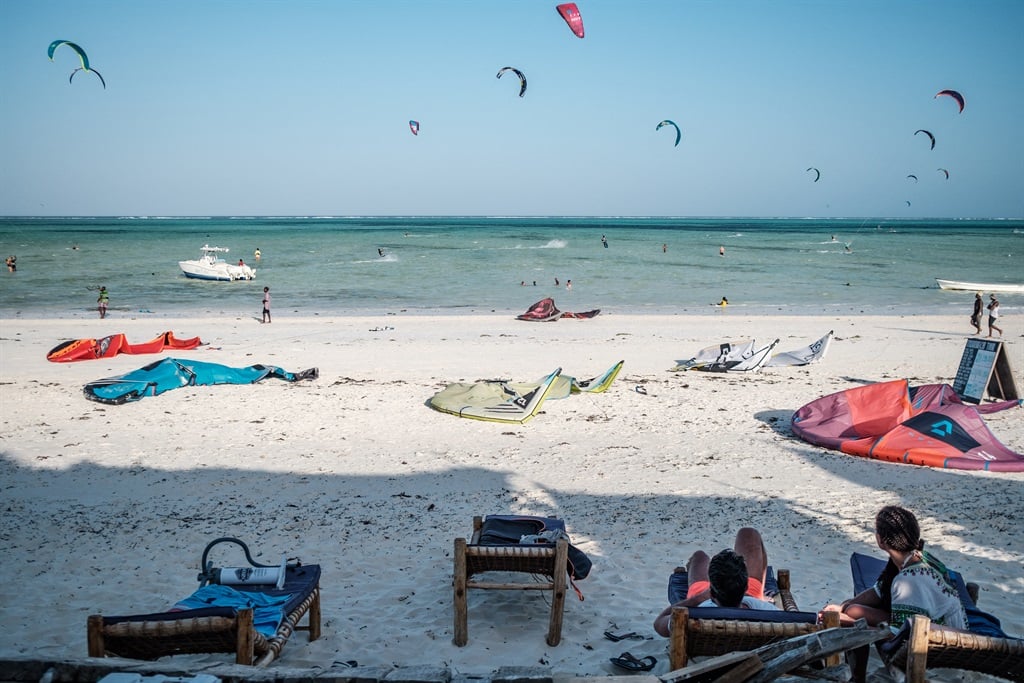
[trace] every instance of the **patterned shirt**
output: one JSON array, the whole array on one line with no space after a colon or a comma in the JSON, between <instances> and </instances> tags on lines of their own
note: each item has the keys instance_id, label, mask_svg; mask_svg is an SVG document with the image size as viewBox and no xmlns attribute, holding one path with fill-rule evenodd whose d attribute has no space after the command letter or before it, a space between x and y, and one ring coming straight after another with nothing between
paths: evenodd
<instances>
[{"instance_id":1,"label":"patterned shirt","mask_svg":"<svg viewBox=\"0 0 1024 683\"><path fill-rule=\"evenodd\" d=\"M927 616L935 624L964 630L968 630L968 620L955 585L948 576L948 571L942 563L924 550L912 557L893 580L891 589L892 593L890 624L894 631L898 631L905 621L917 614ZM879 591L877 583L874 590Z\"/></svg>"}]
</instances>

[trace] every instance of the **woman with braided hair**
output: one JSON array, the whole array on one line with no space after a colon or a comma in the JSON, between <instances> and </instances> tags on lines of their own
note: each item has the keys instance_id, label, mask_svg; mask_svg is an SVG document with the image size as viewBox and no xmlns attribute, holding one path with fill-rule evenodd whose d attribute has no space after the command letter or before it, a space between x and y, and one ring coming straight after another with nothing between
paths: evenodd
<instances>
[{"instance_id":1,"label":"woman with braided hair","mask_svg":"<svg viewBox=\"0 0 1024 683\"><path fill-rule=\"evenodd\" d=\"M822 611L839 611L843 625L849 625L862 617L871 626L887 623L895 634L915 613L929 617L935 626L964 630L968 628L967 616L954 582L944 564L925 550L918 522L911 512L899 506L885 506L877 513L875 523L877 545L889 556L888 563L874 585L858 595L837 605L827 605ZM853 651L850 663L855 680L863 680L866 673L867 648L862 648L863 652Z\"/></svg>"}]
</instances>

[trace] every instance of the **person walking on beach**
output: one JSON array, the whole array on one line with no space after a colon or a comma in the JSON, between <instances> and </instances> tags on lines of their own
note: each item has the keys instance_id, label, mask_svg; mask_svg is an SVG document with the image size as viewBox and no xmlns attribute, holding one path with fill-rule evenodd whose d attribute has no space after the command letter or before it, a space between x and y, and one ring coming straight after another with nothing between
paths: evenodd
<instances>
[{"instance_id":1,"label":"person walking on beach","mask_svg":"<svg viewBox=\"0 0 1024 683\"><path fill-rule=\"evenodd\" d=\"M101 319L105 318L107 312L109 301L109 295L104 285L99 288L99 295L97 301L99 314Z\"/></svg>"},{"instance_id":2,"label":"person walking on beach","mask_svg":"<svg viewBox=\"0 0 1024 683\"><path fill-rule=\"evenodd\" d=\"M264 293L262 302L263 306L261 323L271 323L271 315L270 311L271 303L271 296L269 292L269 287L265 286L263 291Z\"/></svg>"},{"instance_id":3,"label":"person walking on beach","mask_svg":"<svg viewBox=\"0 0 1024 683\"><path fill-rule=\"evenodd\" d=\"M992 331L994 330L999 333L1000 338L1002 335L1002 329L996 325L999 317L999 302L995 294L993 292L990 296L990 302L987 307L989 312L988 321L989 332L988 337L992 337Z\"/></svg>"},{"instance_id":4,"label":"person walking on beach","mask_svg":"<svg viewBox=\"0 0 1024 683\"><path fill-rule=\"evenodd\" d=\"M973 311L970 320L976 330L976 334L981 335L981 321L983 310L982 292L977 292L975 297Z\"/></svg>"}]
</instances>

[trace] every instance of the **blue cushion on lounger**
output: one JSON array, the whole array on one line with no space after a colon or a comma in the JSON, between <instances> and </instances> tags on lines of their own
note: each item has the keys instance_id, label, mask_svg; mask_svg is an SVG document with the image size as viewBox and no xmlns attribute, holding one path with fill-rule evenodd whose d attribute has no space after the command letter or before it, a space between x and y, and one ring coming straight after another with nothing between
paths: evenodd
<instances>
[{"instance_id":1,"label":"blue cushion on lounger","mask_svg":"<svg viewBox=\"0 0 1024 683\"><path fill-rule=\"evenodd\" d=\"M709 607L690 607L689 612L689 619L722 619L744 621L753 621L777 623L817 623L817 612L789 612L781 610L756 610L741 608ZM670 575L668 590L670 605L685 599L688 586L688 573L681 569ZM778 593L778 586L773 569L769 567L767 573L765 591L766 596Z\"/></svg>"}]
</instances>

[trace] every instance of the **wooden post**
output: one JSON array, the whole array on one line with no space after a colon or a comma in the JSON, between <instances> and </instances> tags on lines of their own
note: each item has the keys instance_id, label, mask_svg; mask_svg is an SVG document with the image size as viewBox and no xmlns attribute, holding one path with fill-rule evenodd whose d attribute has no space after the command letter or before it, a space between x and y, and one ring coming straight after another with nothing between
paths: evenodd
<instances>
[{"instance_id":1,"label":"wooden post","mask_svg":"<svg viewBox=\"0 0 1024 683\"><path fill-rule=\"evenodd\" d=\"M89 616L87 620L87 640L88 656L93 657L106 657L103 627L103 615L95 614Z\"/></svg>"},{"instance_id":2,"label":"wooden post","mask_svg":"<svg viewBox=\"0 0 1024 683\"><path fill-rule=\"evenodd\" d=\"M791 586L790 571L787 569L779 569L777 575L777 581L780 591L787 591L791 590Z\"/></svg>"},{"instance_id":3,"label":"wooden post","mask_svg":"<svg viewBox=\"0 0 1024 683\"><path fill-rule=\"evenodd\" d=\"M453 580L454 592L454 632L453 643L457 646L465 646L468 640L467 572L466 553L467 544L465 538L456 538L454 544L454 576Z\"/></svg>"},{"instance_id":4,"label":"wooden post","mask_svg":"<svg viewBox=\"0 0 1024 683\"><path fill-rule=\"evenodd\" d=\"M688 659L687 648L688 608L677 606L672 608L670 626L670 670L674 671L685 667Z\"/></svg>"},{"instance_id":5,"label":"wooden post","mask_svg":"<svg viewBox=\"0 0 1024 683\"><path fill-rule=\"evenodd\" d=\"M929 630L930 620L925 615L914 615L912 619L911 632L907 646L906 679L907 683L925 683L929 638Z\"/></svg>"},{"instance_id":6,"label":"wooden post","mask_svg":"<svg viewBox=\"0 0 1024 683\"><path fill-rule=\"evenodd\" d=\"M320 590L318 586L315 590L315 596L310 606L307 614L309 627L309 641L314 641L320 638L321 634L321 615Z\"/></svg>"},{"instance_id":7,"label":"wooden post","mask_svg":"<svg viewBox=\"0 0 1024 683\"><path fill-rule=\"evenodd\" d=\"M236 663L251 666L254 662L255 657L254 644L254 640L253 609L246 609L237 610L235 618L236 638Z\"/></svg>"},{"instance_id":8,"label":"wooden post","mask_svg":"<svg viewBox=\"0 0 1024 683\"><path fill-rule=\"evenodd\" d=\"M825 629L838 628L841 626L841 617L839 612L833 611L828 611L823 613L822 618L822 623ZM826 668L837 667L842 663L841 655L837 653L824 658Z\"/></svg>"},{"instance_id":9,"label":"wooden post","mask_svg":"<svg viewBox=\"0 0 1024 683\"><path fill-rule=\"evenodd\" d=\"M565 538L561 538L557 541L555 549L554 572L552 583L552 598L547 643L553 647L559 645L563 620L567 581L567 555L568 543Z\"/></svg>"}]
</instances>

